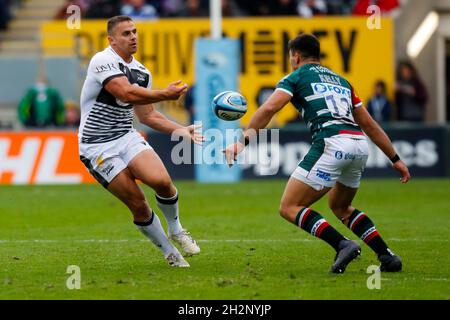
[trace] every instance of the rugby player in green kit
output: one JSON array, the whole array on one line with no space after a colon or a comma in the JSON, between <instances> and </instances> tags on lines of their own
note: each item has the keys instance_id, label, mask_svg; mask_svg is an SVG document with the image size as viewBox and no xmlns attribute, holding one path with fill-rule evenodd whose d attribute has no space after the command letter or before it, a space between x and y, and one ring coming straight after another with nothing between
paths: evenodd
<instances>
[{"instance_id":1,"label":"rugby player in green kit","mask_svg":"<svg viewBox=\"0 0 450 320\"><path fill-rule=\"evenodd\" d=\"M286 105L291 102L301 114L312 135L312 146L291 176L282 197L279 211L281 216L302 229L323 240L335 249L336 256L329 272L343 273L349 263L362 252L358 243L346 238L329 224L320 213L310 207L323 196L329 193L329 207L338 218L376 253L380 263L380 270L386 272L397 272L402 270L402 260L391 251L366 213L352 206L352 202L360 185L360 181L368 156L368 145L366 135L377 145L392 162L392 167L401 174L401 183L407 183L410 178L409 170L397 154L388 136L371 117L356 94L354 89L346 79L320 64L320 42L311 34L302 34L289 42L289 56L293 72L280 80L274 92L252 117L243 135L242 140L228 146L223 152L230 167L258 130L266 127L274 115Z\"/></svg>"}]
</instances>

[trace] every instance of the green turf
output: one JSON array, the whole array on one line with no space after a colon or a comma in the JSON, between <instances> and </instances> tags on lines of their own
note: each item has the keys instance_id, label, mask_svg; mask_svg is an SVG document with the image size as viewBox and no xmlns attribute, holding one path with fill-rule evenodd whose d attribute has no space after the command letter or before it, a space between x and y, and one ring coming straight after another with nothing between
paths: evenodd
<instances>
[{"instance_id":1,"label":"green turf","mask_svg":"<svg viewBox=\"0 0 450 320\"><path fill-rule=\"evenodd\" d=\"M450 180L414 180L406 186L392 180L365 180L354 204L370 216L392 249L404 259L404 271L396 274L382 274L381 290L369 290L366 285L368 275L365 271L369 265L378 264L374 254L364 244L362 257L350 265L344 275L332 275L327 272L335 254L330 247L280 218L277 212L285 181L254 181L231 185L200 185L193 182L177 182L180 193L181 221L199 241L202 251L201 255L189 259L191 269L177 269L168 267L160 254L136 229L126 208L101 187L94 185L72 186L44 186L0 187L0 299L450 299L450 257L449 252L450 208L449 194ZM67 265L78 265L81 269L81 290L66 289ZM350 238L356 238L328 211L326 199L322 199L314 208L320 212L340 231ZM145 189L153 207L155 203L151 190Z\"/></svg>"}]
</instances>

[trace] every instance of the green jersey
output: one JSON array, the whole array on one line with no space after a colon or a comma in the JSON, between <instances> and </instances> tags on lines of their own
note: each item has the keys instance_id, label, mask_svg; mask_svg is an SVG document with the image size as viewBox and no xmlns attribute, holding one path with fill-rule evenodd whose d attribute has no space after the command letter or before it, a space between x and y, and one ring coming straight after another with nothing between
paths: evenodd
<instances>
[{"instance_id":1,"label":"green jersey","mask_svg":"<svg viewBox=\"0 0 450 320\"><path fill-rule=\"evenodd\" d=\"M313 141L318 139L322 139L340 134L350 134L363 135L362 131L353 118L353 109L362 106L362 102L357 96L349 82L329 69L318 64L306 64L282 79L277 86L277 90L281 90L292 96L291 102L301 114L311 133Z\"/></svg>"},{"instance_id":2,"label":"green jersey","mask_svg":"<svg viewBox=\"0 0 450 320\"><path fill-rule=\"evenodd\" d=\"M51 125L58 126L63 125L65 121L65 109L64 100L56 89L48 87L44 85L36 85L29 89L26 94L19 103L18 112L19 120L26 126L38 127L53 126Z\"/></svg>"}]
</instances>

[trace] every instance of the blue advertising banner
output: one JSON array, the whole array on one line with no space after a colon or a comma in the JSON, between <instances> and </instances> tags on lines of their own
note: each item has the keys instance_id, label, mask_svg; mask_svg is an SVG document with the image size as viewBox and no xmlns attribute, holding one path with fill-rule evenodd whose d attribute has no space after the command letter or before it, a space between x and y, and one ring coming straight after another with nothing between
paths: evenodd
<instances>
[{"instance_id":1,"label":"blue advertising banner","mask_svg":"<svg viewBox=\"0 0 450 320\"><path fill-rule=\"evenodd\" d=\"M384 129L391 138L396 149L409 168L413 178L422 177L439 177L450 176L450 127L429 127L416 125L416 128L398 128L394 126ZM248 163L232 167L241 167L243 179L287 179L296 168L299 162L308 153L311 143L311 136L307 128L300 130L280 130L278 136L272 136L272 130L268 131L266 142L261 142L256 146L248 146L246 152L250 155ZM179 153L180 145L178 141L171 141L167 135L149 133L149 141L163 161L173 179L194 179L194 168L192 156L192 144L187 144L182 161L174 163L172 153ZM363 177L379 177L398 178L397 172L392 169L389 160L374 144L369 143L369 157Z\"/></svg>"},{"instance_id":2,"label":"blue advertising banner","mask_svg":"<svg viewBox=\"0 0 450 320\"><path fill-rule=\"evenodd\" d=\"M236 91L238 88L238 79L240 64L240 53L238 40L228 39L215 40L209 39L197 39L195 46L195 73L196 77L194 91L194 103L195 107L194 116L194 122L197 124L201 123L203 132L206 140L203 147L195 146L194 151L195 175L196 180L203 183L212 183L235 182L241 180L241 168L238 166L228 167L225 162L225 158L221 151L227 144L226 138L229 133L239 129L239 121L225 121L220 119L213 113L211 103L214 97L219 93L223 91Z\"/></svg>"}]
</instances>

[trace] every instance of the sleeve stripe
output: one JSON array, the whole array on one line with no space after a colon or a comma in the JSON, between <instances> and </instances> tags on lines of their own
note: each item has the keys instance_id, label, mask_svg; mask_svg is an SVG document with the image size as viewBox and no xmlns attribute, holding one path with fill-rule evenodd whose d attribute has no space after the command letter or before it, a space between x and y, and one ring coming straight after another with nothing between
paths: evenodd
<instances>
[{"instance_id":1,"label":"sleeve stripe","mask_svg":"<svg viewBox=\"0 0 450 320\"><path fill-rule=\"evenodd\" d=\"M112 75L108 77L104 80L103 79L102 85L103 87L111 80L117 77L125 76L125 74L124 73L120 73L118 74Z\"/></svg>"},{"instance_id":2,"label":"sleeve stripe","mask_svg":"<svg viewBox=\"0 0 450 320\"><path fill-rule=\"evenodd\" d=\"M279 90L284 92L288 94L292 97L293 95L293 93L286 89L282 88L277 88L274 90Z\"/></svg>"},{"instance_id":3,"label":"sleeve stripe","mask_svg":"<svg viewBox=\"0 0 450 320\"><path fill-rule=\"evenodd\" d=\"M363 104L363 102L359 102L359 103L353 106L356 108L361 107Z\"/></svg>"}]
</instances>

